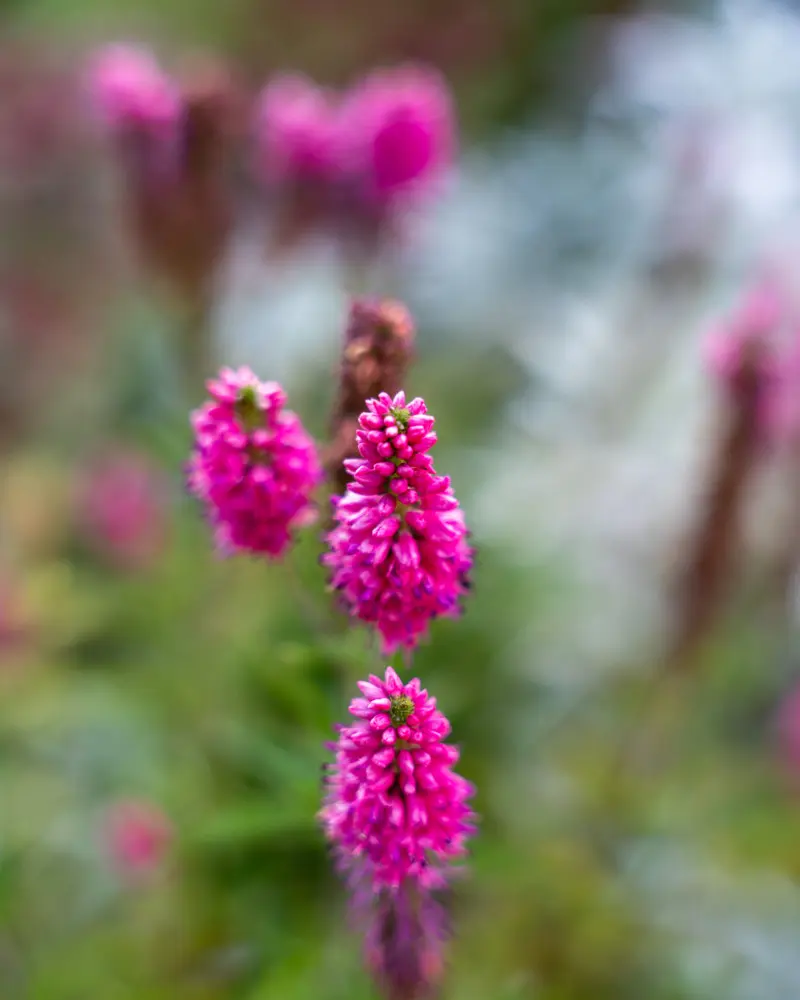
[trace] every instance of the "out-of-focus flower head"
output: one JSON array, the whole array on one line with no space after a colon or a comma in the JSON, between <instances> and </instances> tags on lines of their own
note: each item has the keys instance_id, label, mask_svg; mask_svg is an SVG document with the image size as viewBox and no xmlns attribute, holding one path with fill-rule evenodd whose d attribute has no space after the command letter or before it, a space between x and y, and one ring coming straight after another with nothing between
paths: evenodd
<instances>
[{"instance_id":1,"label":"out-of-focus flower head","mask_svg":"<svg viewBox=\"0 0 800 1000\"><path fill-rule=\"evenodd\" d=\"M353 87L342 105L340 140L343 160L360 196L373 208L385 212L435 190L453 164L457 144L455 118L451 96L445 80L434 70L415 66L400 67L372 72Z\"/></svg>"},{"instance_id":2,"label":"out-of-focus flower head","mask_svg":"<svg viewBox=\"0 0 800 1000\"><path fill-rule=\"evenodd\" d=\"M363 696L350 702L353 724L338 727L338 740L332 745L337 757L326 777L327 794L319 818L352 890L356 914L367 923L366 956L368 965L391 1000L417 1000L427 995L441 975L444 913L432 894L446 886L456 863L466 855L466 840L475 832L474 815L468 803L475 791L471 783L451 770L460 757L457 748L443 742L452 727L417 678L405 684L389 666L383 678L373 675L358 684Z\"/></svg>"},{"instance_id":3,"label":"out-of-focus flower head","mask_svg":"<svg viewBox=\"0 0 800 1000\"><path fill-rule=\"evenodd\" d=\"M33 627L20 584L9 572L0 569L0 660L25 646L30 638Z\"/></svg>"},{"instance_id":4,"label":"out-of-focus flower head","mask_svg":"<svg viewBox=\"0 0 800 1000\"><path fill-rule=\"evenodd\" d=\"M341 170L337 157L338 99L306 77L294 74L283 74L270 81L262 90L257 101L253 128L255 149L255 172L269 200L274 226L274 246L280 251L291 249L311 235L329 232L334 221L334 210Z\"/></svg>"},{"instance_id":5,"label":"out-of-focus flower head","mask_svg":"<svg viewBox=\"0 0 800 1000\"><path fill-rule=\"evenodd\" d=\"M407 404L403 391L392 397L385 393L367 401L367 411L361 415L356 437L360 458L346 460L345 466L354 479L344 496L333 498L336 525L327 535L329 550L321 559L331 570L331 586L338 591L344 607L354 616L374 625L381 637L383 651L389 654L401 647L412 651L427 632L431 619L460 614L459 600L469 588L473 553L467 541L468 533L463 514L448 477L437 476L429 450L435 445L434 418L428 414L424 401L418 397Z\"/></svg>"},{"instance_id":6,"label":"out-of-focus flower head","mask_svg":"<svg viewBox=\"0 0 800 1000\"><path fill-rule=\"evenodd\" d=\"M760 433L766 441L773 443L796 437L800 430L800 316L787 290L777 280L763 279L748 290L738 309L726 324L711 331L704 345L704 356L707 369L734 401L754 383L757 396L757 415Z\"/></svg>"},{"instance_id":7,"label":"out-of-focus flower head","mask_svg":"<svg viewBox=\"0 0 800 1000\"><path fill-rule=\"evenodd\" d=\"M105 839L112 863L120 876L129 881L137 882L154 874L160 867L173 839L173 828L165 814L155 805L146 801L122 800L109 808L105 818Z\"/></svg>"},{"instance_id":8,"label":"out-of-focus flower head","mask_svg":"<svg viewBox=\"0 0 800 1000\"><path fill-rule=\"evenodd\" d=\"M387 234L396 234L405 209L437 190L453 164L457 144L454 108L445 79L434 70L411 65L369 73L342 94L334 94L297 75L280 75L264 87L257 103L254 126L257 172L272 197L278 220L278 244L287 246L313 231L327 231L347 241L352 236L368 248Z\"/></svg>"},{"instance_id":9,"label":"out-of-focus flower head","mask_svg":"<svg viewBox=\"0 0 800 1000\"><path fill-rule=\"evenodd\" d=\"M274 78L263 89L257 101L254 126L257 161L260 175L270 184L332 183L337 166L335 161L336 149L337 110L332 96L309 79L299 75L286 74Z\"/></svg>"},{"instance_id":10,"label":"out-of-focus flower head","mask_svg":"<svg viewBox=\"0 0 800 1000\"><path fill-rule=\"evenodd\" d=\"M207 386L212 399L192 414L196 445L188 467L188 490L205 504L220 553L249 552L280 558L291 542L294 530L313 521L315 513L310 496L323 477L314 443L295 414L285 409L286 395L276 382L261 382L248 368L224 369Z\"/></svg>"},{"instance_id":11,"label":"out-of-focus flower head","mask_svg":"<svg viewBox=\"0 0 800 1000\"><path fill-rule=\"evenodd\" d=\"M177 86L160 68L154 56L145 49L127 45L113 44L97 53L90 68L89 83L96 108L108 125L117 128L132 127L159 130L174 126L180 113L181 101Z\"/></svg>"},{"instance_id":12,"label":"out-of-focus flower head","mask_svg":"<svg viewBox=\"0 0 800 1000\"><path fill-rule=\"evenodd\" d=\"M130 450L110 450L90 463L83 472L78 485L78 514L82 529L90 545L119 567L131 570L143 569L151 565L163 549L167 534L166 511L166 484L158 470L144 455Z\"/></svg>"}]
</instances>

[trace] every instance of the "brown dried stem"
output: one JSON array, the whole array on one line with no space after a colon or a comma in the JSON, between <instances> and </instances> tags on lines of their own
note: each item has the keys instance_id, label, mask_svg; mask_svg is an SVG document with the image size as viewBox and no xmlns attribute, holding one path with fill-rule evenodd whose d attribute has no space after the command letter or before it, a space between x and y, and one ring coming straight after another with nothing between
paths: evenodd
<instances>
[{"instance_id":1,"label":"brown dried stem","mask_svg":"<svg viewBox=\"0 0 800 1000\"><path fill-rule=\"evenodd\" d=\"M355 434L358 426L358 418L365 408L365 400L385 391L392 396L403 387L414 350L414 329L410 315L403 305L395 301L373 302L356 301L352 306L343 344L338 394L330 423L331 440L324 457L327 474L335 492L344 493L349 478L342 464L345 459L357 455Z\"/></svg>"}]
</instances>

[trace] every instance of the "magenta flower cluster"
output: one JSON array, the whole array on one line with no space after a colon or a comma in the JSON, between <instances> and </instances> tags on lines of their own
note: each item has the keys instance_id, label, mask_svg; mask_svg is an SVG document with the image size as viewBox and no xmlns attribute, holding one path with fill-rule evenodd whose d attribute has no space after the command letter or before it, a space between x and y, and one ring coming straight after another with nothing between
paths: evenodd
<instances>
[{"instance_id":1,"label":"magenta flower cluster","mask_svg":"<svg viewBox=\"0 0 800 1000\"><path fill-rule=\"evenodd\" d=\"M326 797L319 816L340 867L351 885L356 912L367 924L365 947L366 962L390 999L409 1000L424 996L442 974L446 916L435 895L458 869L453 866L465 857L467 840L475 831L475 817L468 802L476 792L472 784L452 770L459 758L458 748L444 742L452 727L417 678L405 684L390 666L382 679L374 674L358 684L363 697L352 700L349 711L355 723L338 727L338 740L332 745L336 759L326 776Z\"/></svg>"},{"instance_id":2,"label":"magenta flower cluster","mask_svg":"<svg viewBox=\"0 0 800 1000\"><path fill-rule=\"evenodd\" d=\"M285 409L286 395L276 382L261 382L247 367L237 370L223 369L218 378L207 383L212 398L192 415L196 443L188 468L188 489L205 504L221 553L249 552L278 558L288 549L294 529L313 520L315 513L310 495L322 480L322 470L314 443L295 414Z\"/></svg>"},{"instance_id":3,"label":"magenta flower cluster","mask_svg":"<svg viewBox=\"0 0 800 1000\"><path fill-rule=\"evenodd\" d=\"M443 742L452 727L417 678L405 685L391 667L386 668L384 680L374 675L358 684L363 696L352 701L349 710L356 722L339 729L335 764L327 779L327 798L320 815L327 835L335 847L345 870L368 883L376 893L383 889L397 890L408 878L425 890L440 888L445 884L448 865L464 856L466 838L474 831L473 816L467 800L475 793L472 785L451 770L460 757L457 748Z\"/></svg>"},{"instance_id":4,"label":"magenta flower cluster","mask_svg":"<svg viewBox=\"0 0 800 1000\"><path fill-rule=\"evenodd\" d=\"M429 69L407 66L370 73L343 95L334 95L301 76L282 76L269 83L261 93L256 121L256 136L261 174L269 182L311 182L327 188L332 205L344 201L348 207L384 215L435 189L452 166L457 142L452 104L446 84L438 74Z\"/></svg>"},{"instance_id":5,"label":"magenta flower cluster","mask_svg":"<svg viewBox=\"0 0 800 1000\"><path fill-rule=\"evenodd\" d=\"M336 524L328 535L329 552L321 560L331 569L331 583L352 615L375 626L381 637L384 652L389 653L401 648L412 650L427 633L430 621L438 616L459 614L459 600L469 588L473 553L467 541L466 523L448 477L437 475L429 451L437 441L433 420L421 398L407 403L403 391L392 398L385 393L367 402L367 411L361 417L356 443L361 457L344 462L354 479L344 496L333 498Z\"/></svg>"}]
</instances>

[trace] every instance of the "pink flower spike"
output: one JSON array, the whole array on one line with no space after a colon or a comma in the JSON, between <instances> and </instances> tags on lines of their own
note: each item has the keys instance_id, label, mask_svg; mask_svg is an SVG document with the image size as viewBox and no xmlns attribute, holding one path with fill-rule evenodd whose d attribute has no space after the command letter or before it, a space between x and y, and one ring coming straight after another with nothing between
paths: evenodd
<instances>
[{"instance_id":1,"label":"pink flower spike","mask_svg":"<svg viewBox=\"0 0 800 1000\"><path fill-rule=\"evenodd\" d=\"M334 502L334 527L327 535L329 550L321 559L331 572L331 586L338 591L344 608L355 617L374 625L381 635L383 652L389 654L401 647L411 651L427 633L429 622L436 617L458 615L460 600L470 587L469 577L473 558L464 517L448 478L436 475L429 455L420 453L407 465L401 457L403 437L411 419L434 419L411 416L402 391L393 398L385 394L368 401L361 423L369 423L367 417L380 418L382 428L358 433L357 444L362 460L345 495ZM416 412L425 413L424 402L414 400ZM436 441L433 432L426 434L429 447Z\"/></svg>"},{"instance_id":2,"label":"pink flower spike","mask_svg":"<svg viewBox=\"0 0 800 1000\"><path fill-rule=\"evenodd\" d=\"M384 209L393 207L396 201L429 193L452 166L457 145L454 109L447 84L439 74L430 69L412 66L373 72L353 88L342 108L341 140L344 160L362 188L362 195L367 202Z\"/></svg>"},{"instance_id":3,"label":"pink flower spike","mask_svg":"<svg viewBox=\"0 0 800 1000\"><path fill-rule=\"evenodd\" d=\"M310 523L314 510L310 496L322 479L322 470L314 443L295 414L285 409L286 396L278 384L261 382L248 368L223 369L217 379L207 383L212 398L191 416L196 440L187 471L188 490L205 504L220 553L250 552L276 558L282 556L291 542L293 531Z\"/></svg>"},{"instance_id":4,"label":"pink flower spike","mask_svg":"<svg viewBox=\"0 0 800 1000\"><path fill-rule=\"evenodd\" d=\"M356 914L367 923L366 962L390 999L416 1000L438 981L443 968L444 913L431 894L445 887L466 852L466 841L475 831L475 817L469 803L475 791L471 783L451 770L450 762L457 760L456 749L441 742L450 725L416 678L404 686L395 672L388 667L382 680L374 676L359 686L379 695L372 715L366 717L358 710L351 725L339 727L335 761L326 774L326 797L318 818L353 891ZM381 737L373 725L374 720L389 718L389 728L379 727L395 736L392 741ZM412 735L405 722L416 715L419 728ZM388 699L388 716L382 709Z\"/></svg>"},{"instance_id":5,"label":"pink flower spike","mask_svg":"<svg viewBox=\"0 0 800 1000\"><path fill-rule=\"evenodd\" d=\"M108 125L116 127L133 125L157 130L175 124L180 112L180 99L177 87L161 69L152 54L146 50L124 45L111 45L96 54L89 71L89 86L95 106Z\"/></svg>"},{"instance_id":6,"label":"pink flower spike","mask_svg":"<svg viewBox=\"0 0 800 1000\"><path fill-rule=\"evenodd\" d=\"M106 839L113 863L120 875L129 880L136 881L153 874L160 866L173 837L172 827L165 815L154 804L132 800L124 800L111 807L106 816Z\"/></svg>"}]
</instances>

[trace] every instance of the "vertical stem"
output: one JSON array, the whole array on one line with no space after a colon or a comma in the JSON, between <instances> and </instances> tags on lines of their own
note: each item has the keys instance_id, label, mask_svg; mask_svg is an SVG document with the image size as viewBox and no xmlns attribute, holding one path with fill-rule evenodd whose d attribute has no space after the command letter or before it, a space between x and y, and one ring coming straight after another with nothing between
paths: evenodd
<instances>
[{"instance_id":1,"label":"vertical stem","mask_svg":"<svg viewBox=\"0 0 800 1000\"><path fill-rule=\"evenodd\" d=\"M202 398L206 381L214 375L211 312L209 305L205 297L199 297L189 303L179 321L178 340L178 349L187 401L193 406Z\"/></svg>"},{"instance_id":2,"label":"vertical stem","mask_svg":"<svg viewBox=\"0 0 800 1000\"><path fill-rule=\"evenodd\" d=\"M689 560L680 579L677 632L668 662L670 666L689 667L701 642L711 627L723 596L738 538L742 501L758 445L758 423L756 410L759 400L759 380L755 364L746 364L743 369L741 381L730 415L728 426L721 437L707 497L689 553Z\"/></svg>"}]
</instances>

